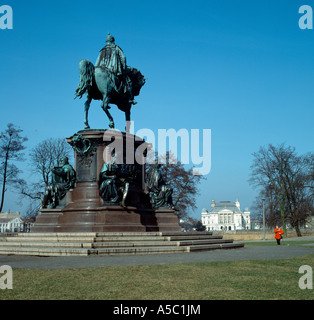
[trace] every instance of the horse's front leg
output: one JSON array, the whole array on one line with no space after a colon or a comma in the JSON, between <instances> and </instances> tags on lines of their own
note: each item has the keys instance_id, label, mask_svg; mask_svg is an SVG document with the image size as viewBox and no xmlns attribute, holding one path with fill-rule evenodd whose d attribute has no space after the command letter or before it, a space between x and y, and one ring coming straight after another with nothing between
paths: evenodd
<instances>
[{"instance_id":1,"label":"horse's front leg","mask_svg":"<svg viewBox=\"0 0 314 320\"><path fill-rule=\"evenodd\" d=\"M115 129L113 128L115 127L113 118L110 113L109 110L110 107L109 106L108 98L104 98L102 105L102 108L105 112L110 122L109 121L109 126L111 129Z\"/></svg>"},{"instance_id":2,"label":"horse's front leg","mask_svg":"<svg viewBox=\"0 0 314 320\"><path fill-rule=\"evenodd\" d=\"M87 94L86 99L86 101L84 105L85 115L84 123L85 125L85 129L89 129L90 127L88 121L88 113L90 106L90 104L92 100L90 96L90 95Z\"/></svg>"},{"instance_id":3,"label":"horse's front leg","mask_svg":"<svg viewBox=\"0 0 314 320\"><path fill-rule=\"evenodd\" d=\"M131 125L130 120L131 122L130 115L130 107L129 109L125 111L125 115L126 125L125 129L128 134L130 131L130 127Z\"/></svg>"}]
</instances>

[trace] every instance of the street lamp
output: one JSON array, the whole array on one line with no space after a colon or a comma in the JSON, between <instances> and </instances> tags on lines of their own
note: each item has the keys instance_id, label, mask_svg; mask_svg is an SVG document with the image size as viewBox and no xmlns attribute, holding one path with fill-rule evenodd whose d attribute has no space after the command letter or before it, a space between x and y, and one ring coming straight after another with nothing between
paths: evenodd
<instances>
[{"instance_id":1,"label":"street lamp","mask_svg":"<svg viewBox=\"0 0 314 320\"><path fill-rule=\"evenodd\" d=\"M262 199L263 203L263 240L265 240L265 209L264 202L265 204L265 199Z\"/></svg>"}]
</instances>

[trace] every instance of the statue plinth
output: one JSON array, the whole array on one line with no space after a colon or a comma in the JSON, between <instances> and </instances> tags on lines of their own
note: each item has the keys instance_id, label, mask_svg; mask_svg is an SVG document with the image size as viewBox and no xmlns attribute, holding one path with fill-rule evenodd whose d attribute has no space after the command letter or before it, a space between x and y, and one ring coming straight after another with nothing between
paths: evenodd
<instances>
[{"instance_id":1,"label":"statue plinth","mask_svg":"<svg viewBox=\"0 0 314 320\"><path fill-rule=\"evenodd\" d=\"M159 231L181 231L177 217L172 209L166 208L152 209L149 204L149 199L146 188L144 156L151 146L140 138L131 134L113 130L105 130L90 129L82 130L66 140L73 148L75 152L75 162L76 180L75 187L67 192L65 197L56 208L47 208L40 210L41 214L37 216L35 225L31 232L136 232ZM120 158L118 179L109 179L104 169L105 165L113 155L108 152L107 146L116 146L115 152ZM116 199L104 189L114 184L116 183L117 195Z\"/></svg>"}]
</instances>

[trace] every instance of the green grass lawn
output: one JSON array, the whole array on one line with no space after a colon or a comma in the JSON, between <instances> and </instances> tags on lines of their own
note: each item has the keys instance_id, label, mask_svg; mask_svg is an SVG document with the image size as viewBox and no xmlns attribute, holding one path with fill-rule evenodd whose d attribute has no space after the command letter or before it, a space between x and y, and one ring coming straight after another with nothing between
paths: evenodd
<instances>
[{"instance_id":1,"label":"green grass lawn","mask_svg":"<svg viewBox=\"0 0 314 320\"><path fill-rule=\"evenodd\" d=\"M91 300L122 300L126 299L133 300L170 300L179 299L186 300L238 299L245 300L249 299L256 300L286 299L291 300L312 300L314 296L313 290L301 290L297 284L302 275L297 272L302 264L314 267L314 254L291 259L256 261L215 262L180 264L107 267L84 269L50 270L35 270L13 269L13 290L0 290L0 300L8 300L38 300L86 299Z\"/></svg>"}]
</instances>

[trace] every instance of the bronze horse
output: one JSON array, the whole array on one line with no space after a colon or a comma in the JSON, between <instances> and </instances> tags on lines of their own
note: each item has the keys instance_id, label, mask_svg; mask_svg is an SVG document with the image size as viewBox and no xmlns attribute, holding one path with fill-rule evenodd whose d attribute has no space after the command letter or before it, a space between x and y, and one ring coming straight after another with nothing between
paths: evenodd
<instances>
[{"instance_id":1,"label":"bronze horse","mask_svg":"<svg viewBox=\"0 0 314 320\"><path fill-rule=\"evenodd\" d=\"M129 132L129 126L131 108L132 104L129 100L130 96L129 92L125 92L123 84L114 84L112 78L107 70L103 68L95 68L93 64L88 60L84 59L79 62L79 69L80 81L75 93L75 98L81 98L86 93L86 101L84 105L85 109L85 118L84 122L86 130L90 128L88 121L88 113L90 106L91 100L102 100L102 107L109 119L109 128L115 128L114 121L109 111L110 107L109 104L115 104L121 111L125 112L126 126L126 132ZM139 70L131 67L127 67L127 75L131 82L133 95L138 96L142 87L145 83L146 80ZM116 88L118 87L122 88L117 92Z\"/></svg>"}]
</instances>

